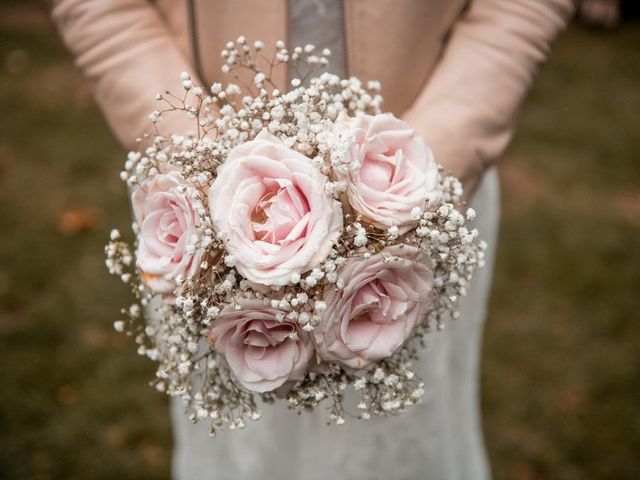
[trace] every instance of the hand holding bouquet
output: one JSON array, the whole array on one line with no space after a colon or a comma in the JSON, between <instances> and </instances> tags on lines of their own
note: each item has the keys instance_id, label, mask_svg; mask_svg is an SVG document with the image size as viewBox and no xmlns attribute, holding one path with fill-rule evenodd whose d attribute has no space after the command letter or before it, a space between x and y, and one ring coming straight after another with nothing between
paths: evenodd
<instances>
[{"instance_id":1,"label":"hand holding bouquet","mask_svg":"<svg viewBox=\"0 0 640 480\"><path fill-rule=\"evenodd\" d=\"M193 84L188 74L182 73L183 96L166 93L156 96L165 108L150 114L156 128L145 151L129 154L122 177L132 190L136 241L131 249L114 229L106 249L108 269L130 285L137 300L114 326L135 336L139 353L158 363L154 384L158 390L182 397L192 420L208 420L212 434L221 427L243 428L247 418L259 419L258 401L286 401L293 409L311 409L328 401L331 419L340 425L348 414L363 418L400 413L420 400L424 385L410 370L426 334L456 312L457 305L483 255L484 245L466 225L475 212L458 210L462 189L457 179L443 175L423 139L404 122L381 110L380 84L313 73L328 63L328 51L317 53L312 45L290 51L279 41L272 59L264 56L261 42L250 45L242 36L223 51L226 72L251 71L252 86L212 85L209 92ZM162 135L158 126L166 112L180 111L193 120L194 135ZM292 80L290 92L278 89L269 76L275 67L308 68L305 78ZM348 387L360 394L359 412L345 412L342 400ZM140 314L157 295L163 298L154 319L145 323Z\"/></svg>"}]
</instances>

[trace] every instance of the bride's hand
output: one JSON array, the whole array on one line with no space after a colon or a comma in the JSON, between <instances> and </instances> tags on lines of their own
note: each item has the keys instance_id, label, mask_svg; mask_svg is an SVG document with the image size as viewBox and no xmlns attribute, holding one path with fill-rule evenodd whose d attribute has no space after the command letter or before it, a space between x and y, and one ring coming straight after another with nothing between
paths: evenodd
<instances>
[{"instance_id":1,"label":"bride's hand","mask_svg":"<svg viewBox=\"0 0 640 480\"><path fill-rule=\"evenodd\" d=\"M434 124L426 118L418 118L410 112L402 118L408 123L424 138L427 145L433 152L436 160L444 169L443 174L457 177L463 184L464 193L462 198L464 202L469 203L479 184L487 167L482 160L479 152L474 152L473 143L458 132L449 131L442 123Z\"/></svg>"}]
</instances>

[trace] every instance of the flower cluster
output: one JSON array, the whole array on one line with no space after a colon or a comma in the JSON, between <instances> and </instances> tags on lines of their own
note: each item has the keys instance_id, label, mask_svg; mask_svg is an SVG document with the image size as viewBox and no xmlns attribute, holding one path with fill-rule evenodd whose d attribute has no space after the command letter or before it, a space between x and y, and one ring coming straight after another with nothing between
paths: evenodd
<instances>
[{"instance_id":1,"label":"flower cluster","mask_svg":"<svg viewBox=\"0 0 640 480\"><path fill-rule=\"evenodd\" d=\"M140 353L159 363L154 384L158 390L184 398L190 419L209 421L212 434L221 427L243 428L247 419L259 419L257 400L285 399L293 409L310 409L327 400L331 405L330 417L338 424L345 422L343 399L348 386L360 395L358 417L396 414L420 401L424 386L411 370L425 336L434 325L441 329L447 316L456 316L457 302L467 287L475 268L482 264L484 245L467 225L476 213L459 211L461 185L455 178L445 176L422 138L402 120L381 111L380 84L313 73L328 63L329 51L318 52L310 45L288 51L280 41L269 61L260 42L250 45L242 36L223 50L224 72L252 71L253 85L213 85L207 90L194 84L188 74L182 73L183 96L162 93L156 97L165 107L149 115L156 132L145 136L147 147L129 155L121 176L132 191L135 243L131 249L115 230L106 248L108 269L132 287L136 301L114 325L134 336ZM193 135L161 135L159 126L165 113L178 110L193 120ZM277 88L269 74L278 65L306 66L309 72L292 81L290 90ZM144 308L151 314L145 324L141 314Z\"/></svg>"}]
</instances>

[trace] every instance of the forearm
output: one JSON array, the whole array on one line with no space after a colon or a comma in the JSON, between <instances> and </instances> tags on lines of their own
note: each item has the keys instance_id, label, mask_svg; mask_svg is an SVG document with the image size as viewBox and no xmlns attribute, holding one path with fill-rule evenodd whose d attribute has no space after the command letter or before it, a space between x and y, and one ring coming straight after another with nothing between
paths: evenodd
<instances>
[{"instance_id":1,"label":"forearm","mask_svg":"<svg viewBox=\"0 0 640 480\"><path fill-rule=\"evenodd\" d=\"M572 0L475 0L456 24L442 57L423 91L404 118L424 136L436 155L437 160L462 179L468 191L473 191L483 173L503 152L512 136L517 114L524 98L531 85L540 65L548 55L552 41L565 26L572 14L574 6Z\"/></svg>"},{"instance_id":2,"label":"forearm","mask_svg":"<svg viewBox=\"0 0 640 480\"><path fill-rule=\"evenodd\" d=\"M76 63L89 81L95 97L115 135L128 148L134 148L136 138L152 129L148 114L160 107L155 99L155 93L163 93L168 90L177 94L183 91L179 77L180 71L189 71L193 79L197 78L189 61L176 45L160 15L150 3L144 0L59 0L54 3L52 15L65 42L75 56ZM196 126L185 121L184 116L168 114L163 117L163 129L180 134Z\"/></svg>"}]
</instances>

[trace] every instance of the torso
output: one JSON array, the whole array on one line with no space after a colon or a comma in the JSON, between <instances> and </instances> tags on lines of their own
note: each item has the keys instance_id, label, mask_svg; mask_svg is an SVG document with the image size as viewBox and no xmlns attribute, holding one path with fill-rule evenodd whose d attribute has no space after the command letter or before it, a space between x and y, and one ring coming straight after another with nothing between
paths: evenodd
<instances>
[{"instance_id":1,"label":"torso","mask_svg":"<svg viewBox=\"0 0 640 480\"><path fill-rule=\"evenodd\" d=\"M337 20L335 3L342 8L344 27L342 67L336 59L340 54L336 49L331 68L336 73L357 76L363 80L378 80L382 83L385 109L399 115L411 105L431 73L438 59L452 25L467 4L469 0L314 0L269 0L157 0L158 7L180 47L199 69L203 80L206 84L222 80L220 51L226 42L244 34L249 40L261 39L267 46L274 45L277 40L284 40L292 44L311 35L318 47L322 47L318 40L335 41L334 34ZM312 34L305 29L301 32L290 28L290 11L294 11L298 2L315 4L319 1L332 7L332 14L326 17L334 28ZM287 72L279 72L277 80L283 87L286 82ZM301 19L306 25L310 19Z\"/></svg>"}]
</instances>

